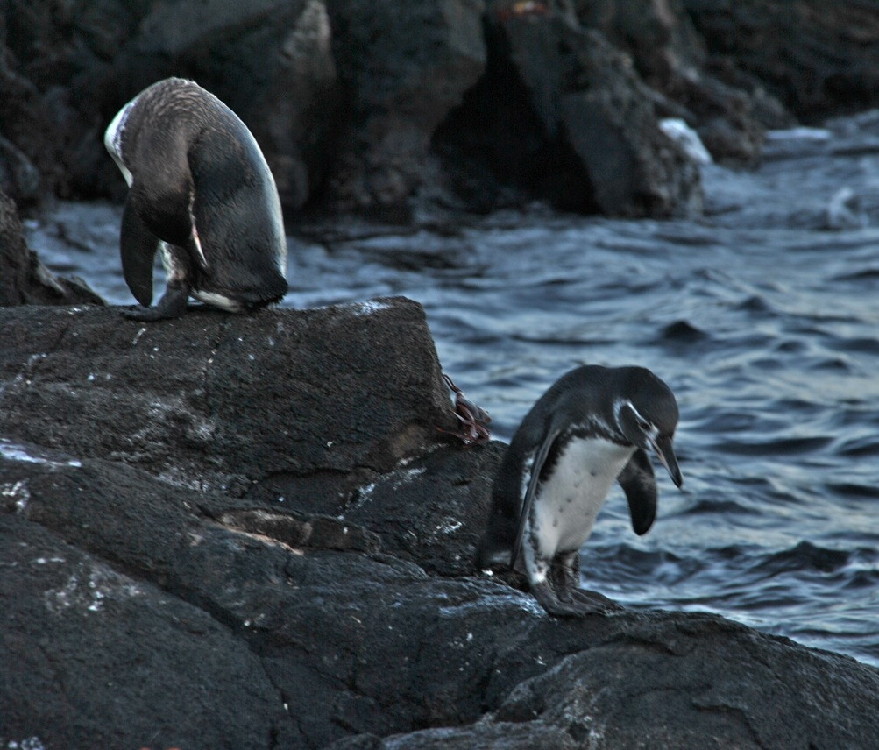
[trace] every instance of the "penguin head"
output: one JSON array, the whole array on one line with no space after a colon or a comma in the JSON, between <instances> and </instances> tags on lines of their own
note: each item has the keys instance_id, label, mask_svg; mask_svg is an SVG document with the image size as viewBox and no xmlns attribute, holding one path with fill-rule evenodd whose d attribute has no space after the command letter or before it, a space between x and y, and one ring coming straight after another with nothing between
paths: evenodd
<instances>
[{"instance_id":1,"label":"penguin head","mask_svg":"<svg viewBox=\"0 0 879 750\"><path fill-rule=\"evenodd\" d=\"M627 441L648 452L653 451L677 487L682 486L683 480L672 445L679 414L675 397L667 385L650 371L643 368L630 368L615 401L615 416L618 428Z\"/></svg>"}]
</instances>

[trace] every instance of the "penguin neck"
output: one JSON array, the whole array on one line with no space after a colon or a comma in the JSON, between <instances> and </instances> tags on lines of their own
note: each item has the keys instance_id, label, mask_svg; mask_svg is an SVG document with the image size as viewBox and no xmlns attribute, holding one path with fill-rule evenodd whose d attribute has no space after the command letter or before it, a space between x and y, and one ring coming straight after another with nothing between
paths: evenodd
<instances>
[{"instance_id":1,"label":"penguin neck","mask_svg":"<svg viewBox=\"0 0 879 750\"><path fill-rule=\"evenodd\" d=\"M574 443L580 443L587 442L596 446L603 445L609 449L618 447L623 452L634 451L635 446L626 439L619 431L615 429L599 416L593 416L583 422L577 423L568 428L555 442L544 462L541 473L544 478L551 475L555 470L560 459Z\"/></svg>"},{"instance_id":2,"label":"penguin neck","mask_svg":"<svg viewBox=\"0 0 879 750\"><path fill-rule=\"evenodd\" d=\"M617 425L615 420L611 421L601 414L589 415L584 421L573 424L565 431L560 442L564 443L574 439L591 439L602 440L622 446L631 446L632 444L625 436Z\"/></svg>"}]
</instances>

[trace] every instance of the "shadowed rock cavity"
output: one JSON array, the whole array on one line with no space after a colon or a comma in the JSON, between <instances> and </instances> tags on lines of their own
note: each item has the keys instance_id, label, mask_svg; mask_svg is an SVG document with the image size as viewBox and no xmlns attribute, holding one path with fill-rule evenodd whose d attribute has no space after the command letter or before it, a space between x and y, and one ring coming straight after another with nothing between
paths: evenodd
<instances>
[{"instance_id":1,"label":"shadowed rock cavity","mask_svg":"<svg viewBox=\"0 0 879 750\"><path fill-rule=\"evenodd\" d=\"M560 208L586 213L598 212L628 216L685 214L701 210L702 195L698 169L678 144L662 133L648 88L636 77L627 58L610 45L601 34L579 27L572 17L550 11L526 13L497 5L485 16L488 57L485 74L458 109L454 110L436 133L434 147L445 156L456 191L467 197L477 197L487 211L510 199L505 186L514 185L533 199L545 200Z\"/></svg>"}]
</instances>

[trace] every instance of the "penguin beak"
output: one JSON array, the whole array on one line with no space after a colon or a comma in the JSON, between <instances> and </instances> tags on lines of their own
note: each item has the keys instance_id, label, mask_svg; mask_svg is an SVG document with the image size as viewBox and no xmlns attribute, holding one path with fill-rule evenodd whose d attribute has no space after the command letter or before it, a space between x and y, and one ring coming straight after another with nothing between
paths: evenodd
<instances>
[{"instance_id":1,"label":"penguin beak","mask_svg":"<svg viewBox=\"0 0 879 750\"><path fill-rule=\"evenodd\" d=\"M677 459L672 446L672 438L669 436L659 436L651 440L651 444L656 453L659 460L665 468L676 487L680 488L684 482L683 477L678 465Z\"/></svg>"}]
</instances>

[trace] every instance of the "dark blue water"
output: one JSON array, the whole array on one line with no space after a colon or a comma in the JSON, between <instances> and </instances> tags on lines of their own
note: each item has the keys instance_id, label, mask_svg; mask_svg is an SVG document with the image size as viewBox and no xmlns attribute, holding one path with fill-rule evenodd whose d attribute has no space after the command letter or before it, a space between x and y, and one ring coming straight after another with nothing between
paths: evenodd
<instances>
[{"instance_id":1,"label":"dark blue water","mask_svg":"<svg viewBox=\"0 0 879 750\"><path fill-rule=\"evenodd\" d=\"M879 667L879 298L879 118L869 115L832 124L826 131L778 135L769 143L767 163L753 174L706 166L706 216L689 222L624 221L561 216L538 207L435 230L405 230L358 225L306 227L291 242L291 306L309 307L402 293L424 304L444 368L471 399L492 413L496 438L508 440L531 403L559 376L579 363L640 364L655 370L676 392L682 416L676 443L686 482L682 493L661 475L659 520L646 538L633 535L621 492L612 494L581 557L586 583L629 606L715 611L768 632L787 635L802 643L842 652ZM29 224L31 244L53 268L80 275L112 303L134 303L118 272L118 207L62 204L42 221Z\"/></svg>"}]
</instances>

